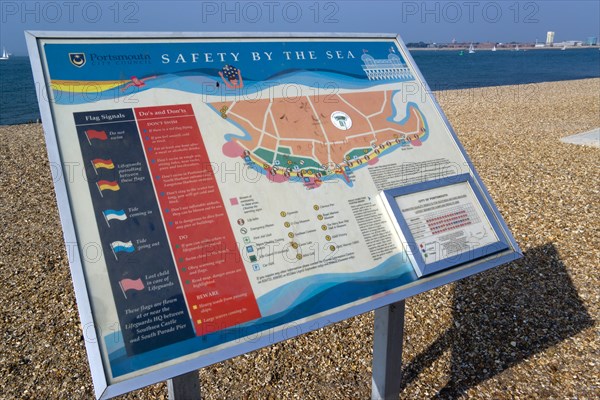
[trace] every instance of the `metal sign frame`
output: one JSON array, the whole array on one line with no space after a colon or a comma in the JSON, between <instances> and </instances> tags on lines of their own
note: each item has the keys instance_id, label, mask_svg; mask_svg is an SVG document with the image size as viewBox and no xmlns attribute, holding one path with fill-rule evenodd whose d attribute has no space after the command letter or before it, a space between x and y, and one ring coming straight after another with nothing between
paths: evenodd
<instances>
[{"instance_id":1,"label":"metal sign frame","mask_svg":"<svg viewBox=\"0 0 600 400\"><path fill-rule=\"evenodd\" d=\"M411 250L408 254L419 277L427 275L471 261L492 254L508 249L509 245L500 232L500 228L486 204L480 192L475 189L473 180L469 173L420 183L383 191L382 193L398 225L399 234L404 238L404 247ZM431 263L427 263L410 228L406 218L395 200L404 195L445 187L461 183L467 183L469 188L478 201L487 220L498 240L482 247L468 249Z\"/></svg>"},{"instance_id":2,"label":"metal sign frame","mask_svg":"<svg viewBox=\"0 0 600 400\"><path fill-rule=\"evenodd\" d=\"M110 382L99 345L89 291L83 268L81 247L69 261L96 397L104 399L128 392L161 381L172 378L227 359L238 356L369 311L401 302L407 298L461 279L514 260L522 256L519 247L502 218L468 156L400 37L396 34L304 33L201 33L191 32L175 33L153 32L63 32L29 31L25 35L34 75L50 164L65 167L64 160L57 139L58 127L54 118L54 112L48 95L51 91L47 66L43 57L42 43L46 40L63 39L67 41L73 39L94 41L100 39L112 40L169 39L221 39L231 41L239 39L306 39L310 40L341 39L394 40L410 68L414 71L416 81L434 105L436 112L446 126L467 163L473 180L472 185L480 191L499 227L499 232L509 245L509 249L420 279L389 293L341 310L334 310L326 315L307 322L285 326L279 326L268 332L259 332L251 337L241 338L216 351L183 361L119 382ZM64 180L56 180L54 184L65 243L79 243L68 188Z\"/></svg>"}]
</instances>

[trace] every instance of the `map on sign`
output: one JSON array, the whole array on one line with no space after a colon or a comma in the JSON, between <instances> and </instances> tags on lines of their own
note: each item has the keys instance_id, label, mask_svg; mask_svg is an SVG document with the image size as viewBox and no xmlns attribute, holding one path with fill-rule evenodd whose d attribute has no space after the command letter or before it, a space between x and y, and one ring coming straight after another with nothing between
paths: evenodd
<instances>
[{"instance_id":1,"label":"map on sign","mask_svg":"<svg viewBox=\"0 0 600 400\"><path fill-rule=\"evenodd\" d=\"M56 34L41 39L29 34L30 48L40 52L37 76L50 90L50 102L39 104L51 120L45 120L51 163L81 168L70 180L56 182L66 243L78 243L81 253L94 243L96 258L83 253L71 262L82 322L98 340L87 342L97 394L107 397L259 348L402 299L515 258L514 246L491 260L485 252L472 269L458 270L441 278L431 275L420 279L407 249L380 197L381 192L474 174L471 165L403 46L395 36L325 38L316 36L288 37L187 38L106 36L90 40ZM426 258L450 260L448 249L469 246L474 235L501 218L488 208L475 208L483 195L457 209L460 193L440 204L447 191L445 185L428 195L417 189L406 218ZM473 180L473 194L484 186ZM470 206L484 213L469 215ZM480 248L487 248L487 239L480 239ZM432 233L419 236L420 228Z\"/></svg>"},{"instance_id":2,"label":"map on sign","mask_svg":"<svg viewBox=\"0 0 600 400\"><path fill-rule=\"evenodd\" d=\"M392 98L399 93L390 90L365 93L352 93L321 96L303 96L290 105L286 99L250 101L235 101L210 104L222 117L241 127L246 134L242 137L230 135L226 137L227 142L223 147L224 154L231 157L242 157L248 165L266 174L270 174L276 182L300 182L309 187L317 188L326 180L339 179L352 186L352 182L348 177L348 172L369 165L375 165L379 159L401 147L412 146L421 146L428 136L426 119L415 102L406 104L405 117L400 116L393 104Z\"/></svg>"}]
</instances>

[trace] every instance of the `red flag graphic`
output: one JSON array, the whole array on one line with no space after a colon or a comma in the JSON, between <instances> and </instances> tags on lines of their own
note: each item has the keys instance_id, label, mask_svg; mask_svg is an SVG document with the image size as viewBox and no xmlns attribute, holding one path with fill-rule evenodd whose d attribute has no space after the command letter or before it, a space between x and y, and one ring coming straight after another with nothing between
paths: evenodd
<instances>
[{"instance_id":1,"label":"red flag graphic","mask_svg":"<svg viewBox=\"0 0 600 400\"><path fill-rule=\"evenodd\" d=\"M141 279L142 278L139 278L135 280L125 278L127 279L122 279L119 283L123 291L124 292L128 290L133 290L140 291L144 289L145 287Z\"/></svg>"},{"instance_id":2,"label":"red flag graphic","mask_svg":"<svg viewBox=\"0 0 600 400\"><path fill-rule=\"evenodd\" d=\"M89 129L85 131L85 133L88 139L88 141L92 139L105 140L109 139L105 131L99 131L91 129Z\"/></svg>"}]
</instances>

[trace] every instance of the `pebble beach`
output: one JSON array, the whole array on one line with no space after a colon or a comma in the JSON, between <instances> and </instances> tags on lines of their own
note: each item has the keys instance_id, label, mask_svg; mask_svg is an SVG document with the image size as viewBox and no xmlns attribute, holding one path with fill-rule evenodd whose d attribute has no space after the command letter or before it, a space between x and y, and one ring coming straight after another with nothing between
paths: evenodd
<instances>
[{"instance_id":1,"label":"pebble beach","mask_svg":"<svg viewBox=\"0 0 600 400\"><path fill-rule=\"evenodd\" d=\"M580 80L435 92L436 97L525 255L522 259L406 300L406 308L401 399L496 399L563 398L600 399L600 148L562 143L561 138L600 127L600 78ZM0 126L0 307L2 314L0 321L0 399L82 399L95 398L52 183L61 173L47 159L42 124ZM199 374L204 399L368 399L371 395L373 316L371 312L203 369ZM159 383L119 397L123 399L167 399L167 384Z\"/></svg>"}]
</instances>

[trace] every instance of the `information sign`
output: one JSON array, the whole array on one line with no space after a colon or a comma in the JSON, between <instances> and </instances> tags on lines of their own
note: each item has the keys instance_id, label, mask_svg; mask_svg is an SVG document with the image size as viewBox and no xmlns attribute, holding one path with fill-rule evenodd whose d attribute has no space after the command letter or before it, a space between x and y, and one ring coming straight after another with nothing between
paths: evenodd
<instances>
[{"instance_id":1,"label":"information sign","mask_svg":"<svg viewBox=\"0 0 600 400\"><path fill-rule=\"evenodd\" d=\"M473 182L469 174L459 175L383 191L382 198L410 259L418 276L426 275L476 259L508 248L509 246L504 237L500 234L498 225L494 220L489 218L490 212L478 191L474 191L472 186Z\"/></svg>"},{"instance_id":2,"label":"information sign","mask_svg":"<svg viewBox=\"0 0 600 400\"><path fill-rule=\"evenodd\" d=\"M27 32L27 40L38 89L50 162L60 168L64 178L54 181L66 244L77 243L77 251L71 255L71 269L97 397L107 398L269 345L405 298L518 258L520 251L400 38L394 35L230 34L99 33ZM470 222L452 240L434 220L438 215ZM392 199L401 221L399 231L382 201L381 190L400 190ZM470 243L475 236L477 256L451 261L465 249L445 251ZM426 256L413 258L406 237L425 245Z\"/></svg>"}]
</instances>

